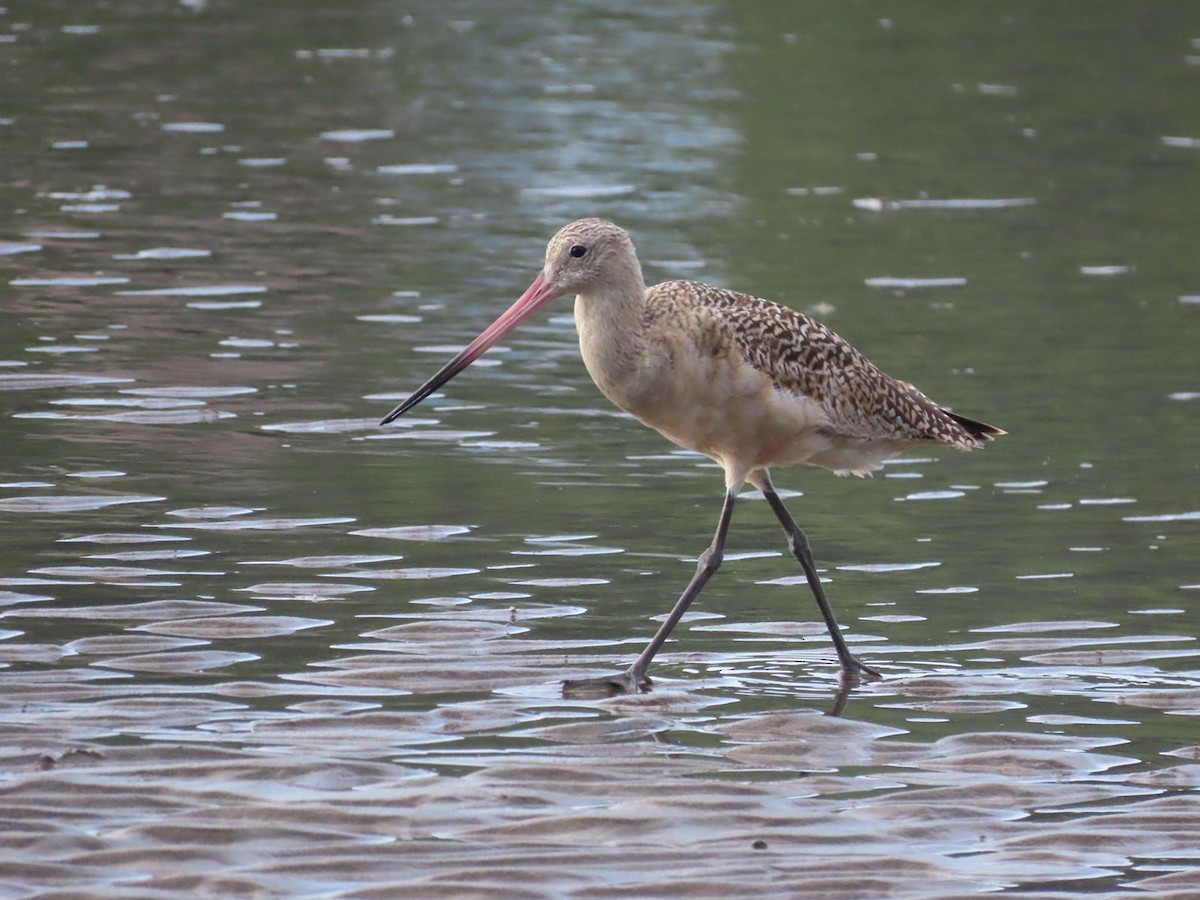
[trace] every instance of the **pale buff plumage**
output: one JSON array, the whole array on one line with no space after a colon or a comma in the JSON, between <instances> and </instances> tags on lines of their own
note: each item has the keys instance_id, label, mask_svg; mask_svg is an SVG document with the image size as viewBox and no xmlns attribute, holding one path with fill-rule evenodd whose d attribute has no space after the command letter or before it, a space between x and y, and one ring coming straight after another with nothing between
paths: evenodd
<instances>
[{"instance_id":1,"label":"pale buff plumage","mask_svg":"<svg viewBox=\"0 0 1200 900\"><path fill-rule=\"evenodd\" d=\"M544 274L548 282L566 281L576 293L575 316L584 363L599 388L611 401L679 445L706 454L723 465L731 489L748 480L758 485L760 471L779 465L808 464L828 468L840 474L866 474L879 468L883 460L915 444L936 443L968 451L991 439L1000 430L948 412L911 385L888 376L860 352L821 323L780 304L698 282L670 281L646 289L632 243L625 231L602 219L584 219L567 226L550 242ZM568 254L572 246L588 246L588 255L577 261Z\"/></svg>"}]
</instances>

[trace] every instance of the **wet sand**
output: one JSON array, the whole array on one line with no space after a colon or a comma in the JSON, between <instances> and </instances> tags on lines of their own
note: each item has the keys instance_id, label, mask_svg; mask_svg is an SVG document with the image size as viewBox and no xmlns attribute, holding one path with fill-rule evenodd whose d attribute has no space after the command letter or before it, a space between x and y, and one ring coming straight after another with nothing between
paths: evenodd
<instances>
[{"instance_id":1,"label":"wet sand","mask_svg":"<svg viewBox=\"0 0 1200 900\"><path fill-rule=\"evenodd\" d=\"M515 897L958 897L1009 889L1040 897L1116 893L1131 887L1157 897L1195 897L1199 889L1200 745L1178 748L1155 770L1122 753L1121 739L1026 732L965 732L927 743L900 729L803 709L724 717L702 681L661 683L651 694L586 703L556 697L552 679L564 673L530 655L507 663L491 654L498 682L527 685L425 710L405 710L406 694L377 688L383 682L441 689L441 680L415 681L410 667L383 654L336 689L299 675L296 686L243 681L136 696L113 675L95 668L6 674L0 765L0 805L5 823L0 848L0 892L5 896L159 897L164 896ZM986 704L987 678L897 678L864 691L909 704ZM1184 713L1196 714L1200 694L1193 687L1141 698L1159 704L1168 693ZM485 666L467 666L460 676L475 677Z\"/></svg>"}]
</instances>

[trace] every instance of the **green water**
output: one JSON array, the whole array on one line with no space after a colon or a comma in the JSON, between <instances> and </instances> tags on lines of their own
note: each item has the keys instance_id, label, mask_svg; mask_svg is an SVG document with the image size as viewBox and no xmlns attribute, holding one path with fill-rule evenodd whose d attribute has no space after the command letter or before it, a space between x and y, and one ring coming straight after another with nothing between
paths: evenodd
<instances>
[{"instance_id":1,"label":"green water","mask_svg":"<svg viewBox=\"0 0 1200 900\"><path fill-rule=\"evenodd\" d=\"M364 653L416 655L422 670L375 686L395 709L448 711L510 689L536 691L549 718L559 678L614 669L634 656L686 581L718 518L721 473L612 409L590 383L578 356L568 302L537 320L390 431L374 422L516 298L539 270L544 243L561 224L586 214L612 218L632 232L649 281L698 277L812 311L888 370L948 405L1010 432L981 454L914 453L867 482L808 469L775 473L812 545L854 650L901 685L946 677L953 697L1000 702L970 714L924 709L900 686L853 694L846 715L932 739L979 729L1048 732L1116 737L1145 768L1194 738L1200 473L1200 119L1200 10L1192 4L887 3L459 3L104 4L10 3L0 21L7 85L0 103L0 297L0 677L90 679L118 671L124 696L225 695L229 683L302 686ZM799 574L767 509L748 494L735 512L728 559L654 670L671 684L720 701L713 719L829 703L832 652L804 586L766 583ZM60 613L158 600L244 604L259 610L191 643L80 655L79 640L178 632L191 613ZM506 649L492 658L472 642L421 643L451 622L494 623ZM389 539L354 532L434 525L460 526L440 540ZM393 646L361 636L399 622L429 626ZM93 509L55 508L64 496L130 501ZM1169 710L1131 695L1190 691ZM471 746L506 747L493 730ZM295 618L259 628L254 615Z\"/></svg>"}]
</instances>

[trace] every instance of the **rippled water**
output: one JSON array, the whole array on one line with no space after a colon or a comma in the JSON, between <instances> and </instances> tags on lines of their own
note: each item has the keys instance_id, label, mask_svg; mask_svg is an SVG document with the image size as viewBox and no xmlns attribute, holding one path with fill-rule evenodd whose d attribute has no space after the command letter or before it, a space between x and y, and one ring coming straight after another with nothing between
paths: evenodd
<instances>
[{"instance_id":1,"label":"rippled water","mask_svg":"<svg viewBox=\"0 0 1200 900\"><path fill-rule=\"evenodd\" d=\"M0 820L0 894L63 890L124 897L173 893L450 896L963 896L982 891L1194 896L1200 887L1197 841L1200 559L1197 166L1194 108L1200 29L1188 4L1086 9L1085 24L1030 3L930 9L767 4L484 4L207 4L11 4L0 13L0 52L13 85L0 103L5 328L0 329ZM628 665L688 578L720 511L721 473L608 407L583 372L567 305L528 325L412 415L383 430L377 419L508 305L536 274L545 240L566 219L606 215L631 228L650 279L703 277L815 312L893 373L1011 433L980 454L909 454L867 482L796 470L775 476L812 543L849 642L886 679L839 698L832 646L770 515L753 491L737 506L726 563L657 660L652 693L604 701L563 700L559 681Z\"/></svg>"}]
</instances>

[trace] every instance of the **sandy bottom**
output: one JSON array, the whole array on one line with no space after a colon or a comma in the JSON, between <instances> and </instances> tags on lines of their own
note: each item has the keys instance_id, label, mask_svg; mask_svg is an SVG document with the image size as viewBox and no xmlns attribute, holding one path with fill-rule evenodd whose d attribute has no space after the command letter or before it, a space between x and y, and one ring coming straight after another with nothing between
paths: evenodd
<instances>
[{"instance_id":1,"label":"sandy bottom","mask_svg":"<svg viewBox=\"0 0 1200 900\"><path fill-rule=\"evenodd\" d=\"M395 679L396 668L377 666L317 678L341 686L233 682L133 696L128 683L96 669L6 673L0 764L0 895L107 897L307 895L358 897L956 897L1015 888L1036 897L1126 892L1178 898L1200 896L1200 745L1176 749L1160 769L1123 755L1118 738L977 731L921 743L902 730L805 709L724 715L702 681L667 683L651 694L591 702L568 702L555 695L546 666L534 678L537 690L497 688L490 694L405 712L406 697L364 699L374 681ZM897 679L886 687L912 704L985 703L988 684L965 677ZM1194 688L1157 700L1196 705ZM529 681L531 673L518 665L499 681Z\"/></svg>"}]
</instances>

